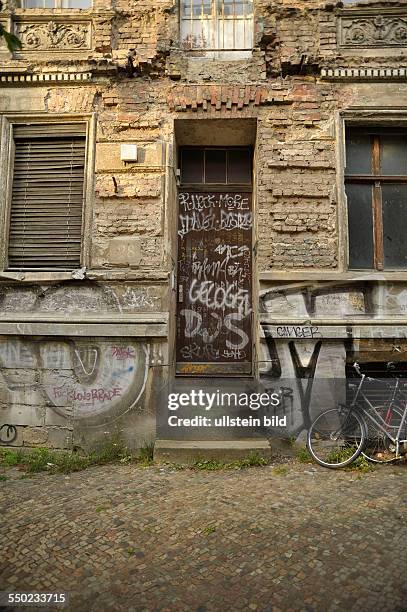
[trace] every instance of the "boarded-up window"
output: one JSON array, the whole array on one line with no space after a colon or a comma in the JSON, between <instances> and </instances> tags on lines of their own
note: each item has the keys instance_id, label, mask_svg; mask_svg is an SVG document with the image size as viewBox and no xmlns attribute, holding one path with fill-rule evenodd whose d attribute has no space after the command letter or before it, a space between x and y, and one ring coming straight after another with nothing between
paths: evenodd
<instances>
[{"instance_id":1,"label":"boarded-up window","mask_svg":"<svg viewBox=\"0 0 407 612\"><path fill-rule=\"evenodd\" d=\"M14 125L14 163L8 249L8 269L72 269L80 266L81 258L82 217L84 198L84 174L86 150L86 125L82 123L62 125Z\"/></svg>"},{"instance_id":2,"label":"boarded-up window","mask_svg":"<svg viewBox=\"0 0 407 612\"><path fill-rule=\"evenodd\" d=\"M385 129L375 129L367 126L363 128L348 128L346 135L346 192L348 204L349 248L349 266L353 269L394 269L407 268L407 130L389 128Z\"/></svg>"},{"instance_id":3,"label":"boarded-up window","mask_svg":"<svg viewBox=\"0 0 407 612\"><path fill-rule=\"evenodd\" d=\"M251 50L253 45L253 0L181 0L181 39L183 48L191 50L215 50L219 51L236 50Z\"/></svg>"}]
</instances>

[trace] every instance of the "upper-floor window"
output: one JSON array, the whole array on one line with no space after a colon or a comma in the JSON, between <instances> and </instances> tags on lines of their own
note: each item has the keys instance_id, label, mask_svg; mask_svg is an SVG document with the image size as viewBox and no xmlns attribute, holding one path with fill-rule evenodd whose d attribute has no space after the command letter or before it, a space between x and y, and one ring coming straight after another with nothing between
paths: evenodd
<instances>
[{"instance_id":1,"label":"upper-floor window","mask_svg":"<svg viewBox=\"0 0 407 612\"><path fill-rule=\"evenodd\" d=\"M46 9L50 8L52 9L56 8L63 9L86 9L91 8L92 4L92 0L20 0L20 4L21 8L42 8Z\"/></svg>"},{"instance_id":2,"label":"upper-floor window","mask_svg":"<svg viewBox=\"0 0 407 612\"><path fill-rule=\"evenodd\" d=\"M189 50L222 51L229 51L233 50L246 51L251 50L253 45L253 0L181 0L181 37L182 47Z\"/></svg>"},{"instance_id":3,"label":"upper-floor window","mask_svg":"<svg viewBox=\"0 0 407 612\"><path fill-rule=\"evenodd\" d=\"M374 128L368 126L361 128L348 128L346 134L346 192L348 205L349 253L349 268L354 269L369 269L386 270L407 268L407 131L399 128Z\"/></svg>"}]
</instances>

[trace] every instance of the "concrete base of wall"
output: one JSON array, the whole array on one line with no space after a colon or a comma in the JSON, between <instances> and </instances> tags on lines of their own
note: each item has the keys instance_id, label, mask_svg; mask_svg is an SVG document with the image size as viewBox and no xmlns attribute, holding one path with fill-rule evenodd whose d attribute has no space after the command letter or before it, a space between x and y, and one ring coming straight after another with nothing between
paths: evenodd
<instances>
[{"instance_id":1,"label":"concrete base of wall","mask_svg":"<svg viewBox=\"0 0 407 612\"><path fill-rule=\"evenodd\" d=\"M159 461L186 464L193 463L202 459L206 460L211 459L226 462L242 459L249 457L252 453L256 453L266 459L270 459L272 455L272 451L269 441L260 439L262 440L249 440L211 441L203 440L199 441L156 440L154 454L154 460Z\"/></svg>"}]
</instances>

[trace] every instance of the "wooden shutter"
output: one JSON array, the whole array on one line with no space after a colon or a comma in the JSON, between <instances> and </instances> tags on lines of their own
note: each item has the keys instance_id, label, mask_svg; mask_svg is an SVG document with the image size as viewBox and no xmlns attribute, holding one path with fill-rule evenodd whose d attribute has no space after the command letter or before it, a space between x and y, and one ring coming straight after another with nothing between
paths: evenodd
<instances>
[{"instance_id":1,"label":"wooden shutter","mask_svg":"<svg viewBox=\"0 0 407 612\"><path fill-rule=\"evenodd\" d=\"M79 267L81 262L81 248L82 218L84 198L84 181L86 133L86 123L75 124L29 125L14 126L15 153L10 222L8 258L9 269L70 269Z\"/></svg>"}]
</instances>

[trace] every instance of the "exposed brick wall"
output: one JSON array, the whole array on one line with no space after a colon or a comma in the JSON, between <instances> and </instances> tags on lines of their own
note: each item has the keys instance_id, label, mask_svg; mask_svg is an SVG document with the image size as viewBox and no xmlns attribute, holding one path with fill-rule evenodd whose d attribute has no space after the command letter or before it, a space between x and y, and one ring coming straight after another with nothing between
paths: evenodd
<instances>
[{"instance_id":1,"label":"exposed brick wall","mask_svg":"<svg viewBox=\"0 0 407 612\"><path fill-rule=\"evenodd\" d=\"M7 293L10 313L26 303L26 312L69 317L72 312L94 317L103 325L106 314L154 316L159 320L170 314L169 334L175 334L174 317L176 256L176 168L177 146L174 119L198 120L202 134L208 128L205 119L234 120L242 132L256 120L254 201L255 209L256 272L270 279L276 272L288 284L294 277L308 280L323 272L326 278L343 273L345 215L340 205L337 113L344 110L376 106L390 109L407 99L407 83L390 79L379 82L321 78L321 68L407 67L406 48L343 49L338 44L338 19L344 6L334 0L255 0L254 52L235 61L193 57L180 49L178 3L171 0L94 1L92 11L17 10L10 1L4 3L1 23L17 18L43 23L87 21L92 25L91 49L24 51L13 58L4 47L0 48L0 75L9 78L0 92L0 111L22 117L31 114L66 117L94 114L96 127L95 149L95 172L89 178L90 265L83 280L68 278L64 284L51 279L37 282L28 290L20 278ZM39 351L36 340L21 344L21 339L11 336L3 353L8 359L10 391L0 384L0 408L12 405L14 423L19 427L16 445L48 444L60 448L82 443L82 438L52 406L39 385L48 369L55 375L57 355L70 380L75 381L78 371L93 372L95 354L102 355L99 388L118 367L109 365L112 351L103 339L90 338L88 347L69 339L48 343L47 351ZM159 352L147 334L154 324L149 320L133 326L142 329L140 338L131 345L136 364L126 368L133 389L130 402L125 396L111 406L114 416L122 409L134 445L137 410L145 428L145 415L156 406L147 393L164 387L159 375L171 372L173 345L166 337L165 323L157 323L154 331L163 341ZM133 378L142 367L149 371L147 392L134 411L129 409L139 388ZM283 298L279 316L304 318L306 311L296 308L303 296ZM127 164L121 160L121 144L137 144L138 160ZM379 15L385 7L405 8L405 1L371 2ZM69 76L88 75L86 82L55 82L62 73ZM47 77L47 82L18 81L28 75ZM371 304L383 302L381 287L376 295ZM107 430L101 419L99 433L102 440ZM40 361L49 352L49 368ZM10 281L0 278L0 291ZM140 389L147 379L141 369ZM216 121L220 145L223 132ZM347 298L337 295L340 304ZM253 303L255 313L261 307Z\"/></svg>"},{"instance_id":2,"label":"exposed brick wall","mask_svg":"<svg viewBox=\"0 0 407 612\"><path fill-rule=\"evenodd\" d=\"M93 51L71 55L51 54L16 58L0 56L0 70L75 71L91 70L94 82L73 87L48 86L44 96L43 109L50 113L97 113L97 142L115 146L115 161L109 162L106 150L103 168L97 168L93 207L94 248L105 247L114 236L149 236L161 240L160 254L165 230L165 178L169 172L161 155L154 161L123 165L118 158L117 148L121 142L140 142L142 152L150 142L173 141L173 118L257 118L256 172L258 184L257 201L260 224L259 266L261 270L311 267L335 269L338 262L338 231L336 181L336 139L333 121L335 111L345 108L360 96L361 86L322 82L318 77L319 66L367 64L393 65L401 53L395 48L394 55L375 53L345 54L337 46L338 17L343 6L338 2L280 0L255 2L255 48L252 57L239 61L193 60L179 49L177 3L166 0L156 3L118 1L115 5L98 0L91 11L72 11L69 15L93 20ZM167 264L151 251L152 260L160 267ZM36 9L29 15L50 15L46 10ZM14 102L11 95L3 110L11 109ZM4 16L15 10L5 3ZM403 4L390 1L385 6L397 7ZM110 267L106 257L102 266ZM27 110L31 109L28 95ZM363 96L368 99L366 87Z\"/></svg>"}]
</instances>

